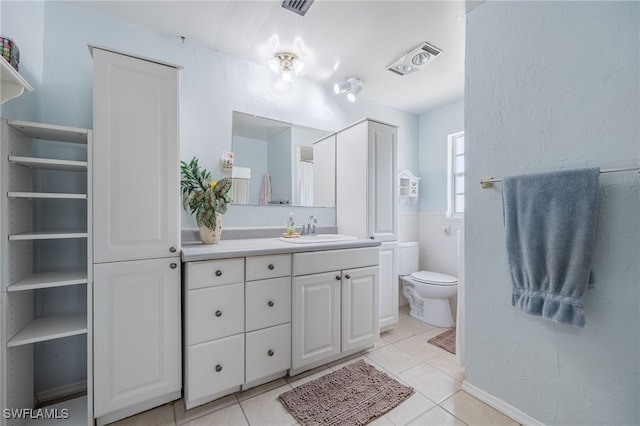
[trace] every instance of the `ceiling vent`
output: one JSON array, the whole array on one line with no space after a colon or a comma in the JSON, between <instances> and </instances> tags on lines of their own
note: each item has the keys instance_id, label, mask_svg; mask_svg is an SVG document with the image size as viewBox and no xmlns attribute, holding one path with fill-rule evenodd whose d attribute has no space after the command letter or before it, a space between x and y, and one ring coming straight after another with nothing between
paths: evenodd
<instances>
[{"instance_id":1,"label":"ceiling vent","mask_svg":"<svg viewBox=\"0 0 640 426\"><path fill-rule=\"evenodd\" d=\"M387 67L388 70L400 75L406 75L420 70L421 67L434 60L438 55L442 53L442 50L426 42L421 43L421 44L400 57Z\"/></svg>"},{"instance_id":2,"label":"ceiling vent","mask_svg":"<svg viewBox=\"0 0 640 426\"><path fill-rule=\"evenodd\" d=\"M301 16L304 16L311 6L315 0L284 0L282 3L282 7L295 13Z\"/></svg>"}]
</instances>

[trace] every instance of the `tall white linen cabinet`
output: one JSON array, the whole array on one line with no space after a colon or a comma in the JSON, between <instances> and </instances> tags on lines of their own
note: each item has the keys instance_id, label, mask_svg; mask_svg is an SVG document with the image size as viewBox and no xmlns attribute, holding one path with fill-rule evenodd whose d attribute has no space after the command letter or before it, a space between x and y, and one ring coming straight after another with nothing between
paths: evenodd
<instances>
[{"instance_id":1,"label":"tall white linen cabinet","mask_svg":"<svg viewBox=\"0 0 640 426\"><path fill-rule=\"evenodd\" d=\"M336 215L338 231L343 234L381 241L380 253L379 316L381 329L387 329L398 321L397 230L397 127L392 125L368 119L364 119L336 133Z\"/></svg>"},{"instance_id":2,"label":"tall white linen cabinet","mask_svg":"<svg viewBox=\"0 0 640 426\"><path fill-rule=\"evenodd\" d=\"M94 414L98 424L108 423L179 398L181 393L181 317L179 195L178 143L179 85L180 67L92 46L94 73L94 149L93 211L94 293L93 301L94 319Z\"/></svg>"}]
</instances>

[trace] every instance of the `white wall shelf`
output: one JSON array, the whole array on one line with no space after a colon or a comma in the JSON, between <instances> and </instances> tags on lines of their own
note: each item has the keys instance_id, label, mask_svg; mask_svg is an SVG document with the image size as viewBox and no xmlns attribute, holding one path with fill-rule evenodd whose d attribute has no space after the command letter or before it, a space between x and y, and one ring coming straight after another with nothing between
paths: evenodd
<instances>
[{"instance_id":1,"label":"white wall shelf","mask_svg":"<svg viewBox=\"0 0 640 426\"><path fill-rule=\"evenodd\" d=\"M10 198L25 198L32 199L36 198L45 199L87 199L87 194L61 193L34 192L8 192L7 195Z\"/></svg>"},{"instance_id":2,"label":"white wall shelf","mask_svg":"<svg viewBox=\"0 0 640 426\"><path fill-rule=\"evenodd\" d=\"M404 170L399 173L398 178L398 199L400 203L405 204L412 204L416 202L418 198L419 190L419 183L420 177L415 176L408 170Z\"/></svg>"},{"instance_id":3,"label":"white wall shelf","mask_svg":"<svg viewBox=\"0 0 640 426\"><path fill-rule=\"evenodd\" d=\"M32 87L3 57L0 57L0 76L1 74L0 102L4 103L9 100L17 97L23 94L24 90L30 92L34 91Z\"/></svg>"},{"instance_id":4,"label":"white wall shelf","mask_svg":"<svg viewBox=\"0 0 640 426\"><path fill-rule=\"evenodd\" d=\"M12 347L50 340L87 333L87 325L86 314L72 314L70 315L62 315L46 317L34 319L30 322L19 332L7 342L7 347Z\"/></svg>"},{"instance_id":5,"label":"white wall shelf","mask_svg":"<svg viewBox=\"0 0 640 426\"><path fill-rule=\"evenodd\" d=\"M12 120L8 120L7 124L29 138L65 142L70 143L87 144L88 137L89 133L88 129L77 128L71 127L37 123Z\"/></svg>"},{"instance_id":6,"label":"white wall shelf","mask_svg":"<svg viewBox=\"0 0 640 426\"><path fill-rule=\"evenodd\" d=\"M49 272L32 274L21 280L11 285L7 289L8 292L33 290L38 289L82 284L86 284L88 280L87 273L86 271L82 271L78 272Z\"/></svg>"},{"instance_id":7,"label":"white wall shelf","mask_svg":"<svg viewBox=\"0 0 640 426\"><path fill-rule=\"evenodd\" d=\"M9 156L9 162L27 167L33 169L57 170L64 171L78 171L82 172L87 170L87 162L85 161L62 160L45 158L26 157L16 156Z\"/></svg>"},{"instance_id":8,"label":"white wall shelf","mask_svg":"<svg viewBox=\"0 0 640 426\"><path fill-rule=\"evenodd\" d=\"M35 240L58 239L86 238L88 234L85 232L67 232L47 231L45 232L29 232L9 235L9 241L18 241Z\"/></svg>"}]
</instances>

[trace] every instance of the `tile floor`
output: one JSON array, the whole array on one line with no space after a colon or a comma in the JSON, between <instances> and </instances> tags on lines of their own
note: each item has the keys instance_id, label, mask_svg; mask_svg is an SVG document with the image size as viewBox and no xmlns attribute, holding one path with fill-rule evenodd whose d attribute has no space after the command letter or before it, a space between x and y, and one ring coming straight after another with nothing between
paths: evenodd
<instances>
[{"instance_id":1,"label":"tile floor","mask_svg":"<svg viewBox=\"0 0 640 426\"><path fill-rule=\"evenodd\" d=\"M256 425L293 426L299 424L284 408L277 399L280 394L302 384L338 369L347 363L362 359L415 389L415 394L383 416L369 424L373 426L400 425L449 426L477 425L498 426L506 425L515 426L519 424L461 390L461 383L464 378L464 369L457 365L454 355L428 343L427 340L445 330L425 324L407 315L407 307L400 309L399 321L394 330L382 334L375 347L363 354L303 373L294 377L283 378L249 390L225 397L185 412L182 399L112 424L116 426L173 426L180 425L197 426L220 425L225 426Z\"/></svg>"}]
</instances>

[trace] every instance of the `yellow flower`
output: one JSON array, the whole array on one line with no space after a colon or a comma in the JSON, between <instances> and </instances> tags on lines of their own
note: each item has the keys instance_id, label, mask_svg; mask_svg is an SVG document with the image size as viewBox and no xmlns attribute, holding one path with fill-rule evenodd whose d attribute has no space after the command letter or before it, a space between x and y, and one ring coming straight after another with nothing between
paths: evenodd
<instances>
[{"instance_id":1,"label":"yellow flower","mask_svg":"<svg viewBox=\"0 0 640 426\"><path fill-rule=\"evenodd\" d=\"M213 189L214 189L217 183L216 181L211 181L210 184L210 188Z\"/></svg>"}]
</instances>

